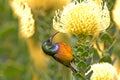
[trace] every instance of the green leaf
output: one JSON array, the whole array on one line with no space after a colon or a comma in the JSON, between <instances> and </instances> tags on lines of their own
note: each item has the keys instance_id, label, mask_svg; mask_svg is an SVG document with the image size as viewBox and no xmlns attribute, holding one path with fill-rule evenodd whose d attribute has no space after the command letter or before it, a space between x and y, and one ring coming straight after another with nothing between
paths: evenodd
<instances>
[{"instance_id":1,"label":"green leaf","mask_svg":"<svg viewBox=\"0 0 120 80\"><path fill-rule=\"evenodd\" d=\"M92 61L92 57L88 57L86 61L86 64L89 65L90 65Z\"/></svg>"},{"instance_id":2,"label":"green leaf","mask_svg":"<svg viewBox=\"0 0 120 80\"><path fill-rule=\"evenodd\" d=\"M106 55L102 57L99 61L100 62L107 62L111 64L112 62L111 57L108 55Z\"/></svg>"},{"instance_id":3,"label":"green leaf","mask_svg":"<svg viewBox=\"0 0 120 80\"><path fill-rule=\"evenodd\" d=\"M100 57L97 51L98 50L94 50L93 58L93 62L96 63L99 61Z\"/></svg>"},{"instance_id":4,"label":"green leaf","mask_svg":"<svg viewBox=\"0 0 120 80\"><path fill-rule=\"evenodd\" d=\"M91 67L90 65L86 68L85 73L89 71Z\"/></svg>"},{"instance_id":5,"label":"green leaf","mask_svg":"<svg viewBox=\"0 0 120 80\"><path fill-rule=\"evenodd\" d=\"M84 51L81 55L81 57L85 58L83 57L88 57L89 55L89 53L85 51L85 53Z\"/></svg>"},{"instance_id":6,"label":"green leaf","mask_svg":"<svg viewBox=\"0 0 120 80\"><path fill-rule=\"evenodd\" d=\"M78 78L75 80L86 80L85 76L81 75L83 74L77 73L75 76L75 78Z\"/></svg>"},{"instance_id":7,"label":"green leaf","mask_svg":"<svg viewBox=\"0 0 120 80\"><path fill-rule=\"evenodd\" d=\"M112 37L106 33L102 33L100 37L100 39L104 42L108 42L108 43L112 42Z\"/></svg>"},{"instance_id":8,"label":"green leaf","mask_svg":"<svg viewBox=\"0 0 120 80\"><path fill-rule=\"evenodd\" d=\"M86 75L86 79L90 80L91 74L92 76L93 71L91 71Z\"/></svg>"},{"instance_id":9,"label":"green leaf","mask_svg":"<svg viewBox=\"0 0 120 80\"><path fill-rule=\"evenodd\" d=\"M77 51L79 52L83 52L84 50L82 47L78 46Z\"/></svg>"},{"instance_id":10,"label":"green leaf","mask_svg":"<svg viewBox=\"0 0 120 80\"><path fill-rule=\"evenodd\" d=\"M87 66L87 65L84 61L80 61L77 65L77 67L82 68L86 68Z\"/></svg>"}]
</instances>

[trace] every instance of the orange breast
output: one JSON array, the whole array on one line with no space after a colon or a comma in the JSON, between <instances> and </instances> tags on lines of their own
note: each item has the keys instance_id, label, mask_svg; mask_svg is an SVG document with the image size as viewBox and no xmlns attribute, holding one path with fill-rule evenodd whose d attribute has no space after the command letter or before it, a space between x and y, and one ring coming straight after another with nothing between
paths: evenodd
<instances>
[{"instance_id":1,"label":"orange breast","mask_svg":"<svg viewBox=\"0 0 120 80\"><path fill-rule=\"evenodd\" d=\"M54 56L56 60L63 64L67 66L69 66L70 63L73 59L73 53L71 47L64 43L59 43L59 45L58 43L59 47L58 51Z\"/></svg>"}]
</instances>

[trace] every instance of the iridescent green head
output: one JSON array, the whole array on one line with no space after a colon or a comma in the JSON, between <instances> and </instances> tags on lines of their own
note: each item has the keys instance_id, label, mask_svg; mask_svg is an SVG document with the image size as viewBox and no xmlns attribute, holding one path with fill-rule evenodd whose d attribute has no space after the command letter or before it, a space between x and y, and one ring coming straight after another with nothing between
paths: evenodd
<instances>
[{"instance_id":1,"label":"iridescent green head","mask_svg":"<svg viewBox=\"0 0 120 80\"><path fill-rule=\"evenodd\" d=\"M51 56L55 56L53 55L56 54L58 50L59 46L58 47L58 43L52 44L52 41L54 37L58 32L56 33L49 38L49 39L44 42L43 42L42 46L42 50L45 51L43 52Z\"/></svg>"}]
</instances>

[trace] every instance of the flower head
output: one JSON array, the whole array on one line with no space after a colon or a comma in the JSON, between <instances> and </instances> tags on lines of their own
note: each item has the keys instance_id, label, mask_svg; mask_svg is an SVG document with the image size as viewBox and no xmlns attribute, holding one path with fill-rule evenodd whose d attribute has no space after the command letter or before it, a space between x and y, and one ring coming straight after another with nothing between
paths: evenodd
<instances>
[{"instance_id":1,"label":"flower head","mask_svg":"<svg viewBox=\"0 0 120 80\"><path fill-rule=\"evenodd\" d=\"M28 38L32 36L33 36L33 35L35 32L34 22L33 15L32 16L31 10L26 1L24 0L10 0L10 4L13 11L15 15L16 16L17 16L20 22L19 33L20 31L20 36L25 37L23 38Z\"/></svg>"},{"instance_id":2,"label":"flower head","mask_svg":"<svg viewBox=\"0 0 120 80\"><path fill-rule=\"evenodd\" d=\"M53 9L63 8L63 6L64 6L69 3L70 3L71 0L26 0L31 7L32 8L36 9L35 8L42 10L46 10ZM57 5L56 6L56 4L57 4Z\"/></svg>"},{"instance_id":3,"label":"flower head","mask_svg":"<svg viewBox=\"0 0 120 80\"><path fill-rule=\"evenodd\" d=\"M98 2L91 0L85 0L81 2L80 3L76 1L74 1L66 6L67 7L64 7L63 11L56 11L56 15L53 20L53 28L61 32L65 33L69 33L73 34L77 36L81 34L86 35L96 35L100 33L100 32L105 30L109 26L110 22L110 17L108 9L105 2L104 6L103 7L102 1L98 5Z\"/></svg>"},{"instance_id":4,"label":"flower head","mask_svg":"<svg viewBox=\"0 0 120 80\"><path fill-rule=\"evenodd\" d=\"M120 17L120 0L116 0L115 3L114 7L112 11L112 15L113 19L116 24L117 28L120 29L120 19L119 21Z\"/></svg>"},{"instance_id":5,"label":"flower head","mask_svg":"<svg viewBox=\"0 0 120 80\"><path fill-rule=\"evenodd\" d=\"M117 71L116 70L111 64L107 63L98 63L100 64L96 64L92 65L90 71L93 70L92 76L91 76L90 80L117 80Z\"/></svg>"}]
</instances>

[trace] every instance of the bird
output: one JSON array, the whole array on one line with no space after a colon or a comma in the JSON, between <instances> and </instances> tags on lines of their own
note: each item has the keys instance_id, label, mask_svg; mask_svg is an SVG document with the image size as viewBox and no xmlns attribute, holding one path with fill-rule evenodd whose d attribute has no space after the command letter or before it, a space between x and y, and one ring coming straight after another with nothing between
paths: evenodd
<instances>
[{"instance_id":1,"label":"bird","mask_svg":"<svg viewBox=\"0 0 120 80\"><path fill-rule=\"evenodd\" d=\"M77 72L76 69L73 68L71 64L72 61L74 60L72 48L67 44L63 42L59 42L53 43L52 41L56 34L60 33L58 32L56 32L56 33L52 35L52 36L42 43L42 49L44 53L50 56L51 56L57 61L69 68L75 73Z\"/></svg>"}]
</instances>

